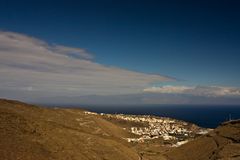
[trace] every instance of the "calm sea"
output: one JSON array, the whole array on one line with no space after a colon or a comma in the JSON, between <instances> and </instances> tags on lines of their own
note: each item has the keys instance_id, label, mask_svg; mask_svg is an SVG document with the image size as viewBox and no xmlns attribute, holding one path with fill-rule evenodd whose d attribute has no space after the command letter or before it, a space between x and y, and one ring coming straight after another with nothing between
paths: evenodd
<instances>
[{"instance_id":1,"label":"calm sea","mask_svg":"<svg viewBox=\"0 0 240 160\"><path fill-rule=\"evenodd\" d=\"M193 106L171 105L165 105L167 106L159 105L146 105L144 106L107 106L109 107L98 106L84 107L89 110L100 113L117 113L130 114L151 115L169 117L186 121L194 123L202 127L213 128L217 127L219 124L229 119L229 118L234 119L240 119L240 106Z\"/></svg>"}]
</instances>

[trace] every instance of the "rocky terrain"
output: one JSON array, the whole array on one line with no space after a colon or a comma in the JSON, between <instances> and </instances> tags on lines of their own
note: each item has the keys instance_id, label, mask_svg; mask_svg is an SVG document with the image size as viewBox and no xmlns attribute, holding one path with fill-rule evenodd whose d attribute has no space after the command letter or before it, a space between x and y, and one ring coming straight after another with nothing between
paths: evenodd
<instances>
[{"instance_id":1,"label":"rocky terrain","mask_svg":"<svg viewBox=\"0 0 240 160\"><path fill-rule=\"evenodd\" d=\"M204 136L198 138L184 145L177 148L174 148L166 154L169 160L224 160L240 160L240 120L234 120L236 121L231 121L223 123L223 124L214 130L210 132Z\"/></svg>"},{"instance_id":2,"label":"rocky terrain","mask_svg":"<svg viewBox=\"0 0 240 160\"><path fill-rule=\"evenodd\" d=\"M240 159L239 147L240 135L240 121L233 121L223 124L215 130L204 129L190 123L169 118L143 115L101 114L79 109L61 108L49 108L36 106L16 101L0 99L0 159L7 160L66 160L162 160L195 160Z\"/></svg>"}]
</instances>

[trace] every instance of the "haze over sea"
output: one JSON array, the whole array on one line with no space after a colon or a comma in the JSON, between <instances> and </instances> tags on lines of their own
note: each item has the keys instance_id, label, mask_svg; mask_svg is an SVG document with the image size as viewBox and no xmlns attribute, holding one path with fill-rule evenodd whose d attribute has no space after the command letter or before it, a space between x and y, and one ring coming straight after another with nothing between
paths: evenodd
<instances>
[{"instance_id":1,"label":"haze over sea","mask_svg":"<svg viewBox=\"0 0 240 160\"><path fill-rule=\"evenodd\" d=\"M126 114L149 115L153 115L160 116L169 117L194 123L202 127L211 128L215 128L220 124L225 121L229 120L229 118L234 119L239 119L240 117L240 106L233 106L229 105L229 106L225 105L223 106L215 105L216 106L210 105L202 105L204 106L198 105L145 105L141 106L91 106L83 107L91 111L97 112L100 113L119 113Z\"/></svg>"}]
</instances>

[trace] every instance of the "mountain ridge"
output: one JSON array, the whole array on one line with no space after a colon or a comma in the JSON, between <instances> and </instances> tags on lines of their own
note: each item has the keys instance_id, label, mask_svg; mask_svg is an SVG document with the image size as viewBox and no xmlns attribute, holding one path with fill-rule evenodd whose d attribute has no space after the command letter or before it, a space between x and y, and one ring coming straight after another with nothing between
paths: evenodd
<instances>
[{"instance_id":1,"label":"mountain ridge","mask_svg":"<svg viewBox=\"0 0 240 160\"><path fill-rule=\"evenodd\" d=\"M190 154L203 155L198 160L204 160L208 156L212 155L209 160L213 160L220 157L224 159L223 153L234 158L239 158L237 153L233 147L239 147L239 133L240 127L238 128L240 121L232 121L224 123L214 130L210 131L186 122L161 117L133 115L104 114L100 114L77 108L58 108L60 107L51 108L33 105L14 100L0 99L0 154L4 160L29 160L33 159L38 160L70 159L93 160L109 160L113 159L120 160L179 160L198 159ZM198 146L204 145L210 152L203 152ZM199 131L208 131L204 135L199 133ZM179 142L184 142L184 140L188 143L176 145ZM196 149L189 152L189 148ZM170 138L171 139L164 139L164 136ZM222 146L227 144L227 149ZM219 138L219 134L225 136ZM130 139L135 141L128 141ZM220 145L221 153L219 150Z\"/></svg>"}]
</instances>

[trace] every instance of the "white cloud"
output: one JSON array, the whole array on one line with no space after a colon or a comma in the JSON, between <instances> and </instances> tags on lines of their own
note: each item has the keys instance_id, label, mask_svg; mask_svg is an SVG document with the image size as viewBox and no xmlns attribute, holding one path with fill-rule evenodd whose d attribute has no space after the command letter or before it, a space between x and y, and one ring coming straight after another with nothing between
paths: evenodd
<instances>
[{"instance_id":1,"label":"white cloud","mask_svg":"<svg viewBox=\"0 0 240 160\"><path fill-rule=\"evenodd\" d=\"M51 45L41 40L21 34L10 32L0 32L0 96L6 96L10 98L14 94L16 98L20 97L25 94L31 97L32 96L64 96L98 94L98 95L119 94L125 94L141 92L148 85L153 82L160 81L169 81L173 79L164 76L153 74L147 74L128 70L119 68L111 67L96 63L91 59L94 57L83 49L57 45ZM26 92L32 91L30 95Z\"/></svg>"},{"instance_id":2,"label":"white cloud","mask_svg":"<svg viewBox=\"0 0 240 160\"><path fill-rule=\"evenodd\" d=\"M213 86L189 86L164 86L160 87L154 87L146 88L143 90L144 92L153 93L172 94L185 94L197 96L217 97L220 96L240 96L240 88L231 87Z\"/></svg>"},{"instance_id":3,"label":"white cloud","mask_svg":"<svg viewBox=\"0 0 240 160\"><path fill-rule=\"evenodd\" d=\"M169 94L174 93L184 93L188 90L194 89L192 88L194 87L180 86L171 86L167 85L167 86L158 87L154 87L146 88L143 90L144 92L159 93L171 93Z\"/></svg>"},{"instance_id":4,"label":"white cloud","mask_svg":"<svg viewBox=\"0 0 240 160\"><path fill-rule=\"evenodd\" d=\"M86 50L78 48L68 47L59 45L55 45L51 47L48 48L51 50L56 53L57 53L69 56L70 57L81 59L92 59L93 57L92 55L86 52Z\"/></svg>"}]
</instances>

